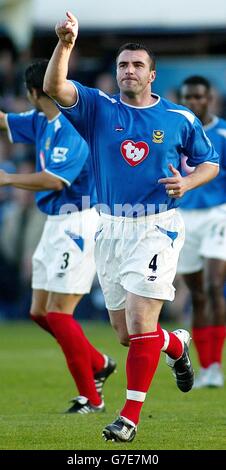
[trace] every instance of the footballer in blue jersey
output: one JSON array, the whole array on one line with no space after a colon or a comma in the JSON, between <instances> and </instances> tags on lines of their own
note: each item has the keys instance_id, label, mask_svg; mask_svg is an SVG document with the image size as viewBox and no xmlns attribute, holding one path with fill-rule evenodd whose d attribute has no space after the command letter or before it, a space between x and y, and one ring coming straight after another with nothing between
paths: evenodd
<instances>
[{"instance_id":1,"label":"footballer in blue jersey","mask_svg":"<svg viewBox=\"0 0 226 470\"><path fill-rule=\"evenodd\" d=\"M93 206L96 201L94 180L91 172L89 153L87 144L57 108L53 101L43 92L43 81L48 61L42 60L32 64L27 68L25 75L28 98L35 109L25 113L16 114L12 113L6 114L0 112L0 128L8 131L10 141L34 144L36 149L36 174L9 174L0 170L0 186L8 185L23 189L35 191L38 208L48 216L41 238L32 260L32 294L31 317L37 324L54 336L61 347L70 371L79 392L79 397L74 398L67 413L80 413L85 409L87 413L104 411L102 392L104 382L116 367L115 362L107 356L102 354L89 343L80 326L73 317L74 310L84 294L90 291L95 272L94 249L94 237L99 216Z\"/></svg>"},{"instance_id":2,"label":"footballer in blue jersey","mask_svg":"<svg viewBox=\"0 0 226 470\"><path fill-rule=\"evenodd\" d=\"M126 402L117 419L103 429L103 437L107 440L130 442L135 438L141 409L151 382L156 370L161 350L166 352L168 364L173 370L179 389L187 393L193 386L193 371L188 352L190 334L182 329L170 334L163 330L157 322L164 300L172 300L174 296L173 280L175 275L178 256L184 240L184 227L182 219L175 209L179 198L187 191L212 179L218 172L218 156L194 114L182 106L178 106L151 93L151 85L156 76L154 54L144 45L134 43L123 45L118 52L116 61L117 71L117 81L120 91L119 96L109 96L97 89L89 88L67 80L68 61L78 35L78 21L72 13L67 12L67 18L56 25L56 32L59 40L48 66L44 81L44 89L57 103L63 113L89 144L92 158L101 214L99 228L97 232L95 254L99 279L102 287L112 326L116 329L121 343L130 347L126 365L127 383ZM198 167L190 176L182 177L180 171L181 154L186 152L189 157L189 164Z\"/></svg>"},{"instance_id":3,"label":"footballer in blue jersey","mask_svg":"<svg viewBox=\"0 0 226 470\"><path fill-rule=\"evenodd\" d=\"M196 347L200 364L200 371L194 383L194 388L211 387L222 387L224 383L222 368L222 354L225 337L225 304L224 291L226 260L226 127L226 121L213 115L210 111L211 99L211 85L204 77L196 76L191 76L184 81L181 87L181 101L193 111L199 118L207 135L220 157L220 170L217 177L205 185L185 194L181 201L181 212L185 222L186 235L185 243L181 252L178 267L178 272L183 274L184 279L191 292L193 307L193 332L192 336ZM194 170L186 165L186 155L182 159L183 172L187 173Z\"/></svg>"}]
</instances>

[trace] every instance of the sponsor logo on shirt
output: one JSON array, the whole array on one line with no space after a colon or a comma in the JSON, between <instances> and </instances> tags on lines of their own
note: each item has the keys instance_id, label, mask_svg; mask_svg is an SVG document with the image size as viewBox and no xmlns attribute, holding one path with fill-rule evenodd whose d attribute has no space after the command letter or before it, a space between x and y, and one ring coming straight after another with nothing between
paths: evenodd
<instances>
[{"instance_id":1,"label":"sponsor logo on shirt","mask_svg":"<svg viewBox=\"0 0 226 470\"><path fill-rule=\"evenodd\" d=\"M55 163L62 162L66 160L66 155L68 151L68 148L62 147L54 147L54 148L51 155L51 160L55 162Z\"/></svg>"},{"instance_id":2,"label":"sponsor logo on shirt","mask_svg":"<svg viewBox=\"0 0 226 470\"><path fill-rule=\"evenodd\" d=\"M139 164L144 160L145 160L149 153L149 147L147 143L143 141L135 142L131 140L127 140L123 142L122 143L120 149L123 157L128 164L134 167L135 166Z\"/></svg>"},{"instance_id":3,"label":"sponsor logo on shirt","mask_svg":"<svg viewBox=\"0 0 226 470\"><path fill-rule=\"evenodd\" d=\"M162 130L153 130L152 139L153 142L159 144L163 143L164 137L164 131Z\"/></svg>"}]
</instances>

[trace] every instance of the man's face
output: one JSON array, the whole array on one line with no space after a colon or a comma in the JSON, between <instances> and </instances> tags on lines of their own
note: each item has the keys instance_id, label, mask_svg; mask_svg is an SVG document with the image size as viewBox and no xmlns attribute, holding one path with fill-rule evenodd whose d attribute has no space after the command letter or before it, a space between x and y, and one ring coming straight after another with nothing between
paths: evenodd
<instances>
[{"instance_id":1,"label":"man's face","mask_svg":"<svg viewBox=\"0 0 226 470\"><path fill-rule=\"evenodd\" d=\"M190 109L200 118L206 114L210 101L210 94L206 87L202 84L192 85L187 84L187 85L182 86L181 91L181 104L189 108Z\"/></svg>"},{"instance_id":2,"label":"man's face","mask_svg":"<svg viewBox=\"0 0 226 470\"><path fill-rule=\"evenodd\" d=\"M149 56L145 50L129 51L131 50L125 50L117 57L117 81L120 91L124 94L130 97L134 97L142 92L146 87L150 87L150 83L155 79L155 71L149 69L151 65Z\"/></svg>"}]
</instances>

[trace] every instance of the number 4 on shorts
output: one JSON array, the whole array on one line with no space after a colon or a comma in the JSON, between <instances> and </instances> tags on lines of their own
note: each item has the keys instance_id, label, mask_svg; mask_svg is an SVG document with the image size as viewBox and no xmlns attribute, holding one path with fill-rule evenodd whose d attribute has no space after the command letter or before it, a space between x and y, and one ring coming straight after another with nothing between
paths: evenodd
<instances>
[{"instance_id":1,"label":"number 4 on shorts","mask_svg":"<svg viewBox=\"0 0 226 470\"><path fill-rule=\"evenodd\" d=\"M152 270L154 273L157 269L157 256L159 255L155 254L151 260L149 264L149 268L152 269Z\"/></svg>"}]
</instances>

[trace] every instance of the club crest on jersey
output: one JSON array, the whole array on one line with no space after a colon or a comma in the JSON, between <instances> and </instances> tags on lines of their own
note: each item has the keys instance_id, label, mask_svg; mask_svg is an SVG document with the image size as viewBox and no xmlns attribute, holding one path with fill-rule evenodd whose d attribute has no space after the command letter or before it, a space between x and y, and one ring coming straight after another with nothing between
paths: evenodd
<instances>
[{"instance_id":1,"label":"club crest on jersey","mask_svg":"<svg viewBox=\"0 0 226 470\"><path fill-rule=\"evenodd\" d=\"M145 160L149 153L149 147L147 143L143 141L135 142L131 140L127 140L123 142L122 143L120 149L123 157L128 164L134 167L135 166L139 164L144 160Z\"/></svg>"},{"instance_id":2,"label":"club crest on jersey","mask_svg":"<svg viewBox=\"0 0 226 470\"><path fill-rule=\"evenodd\" d=\"M160 130L153 130L152 139L153 142L159 144L163 143L164 137L164 131Z\"/></svg>"}]
</instances>

